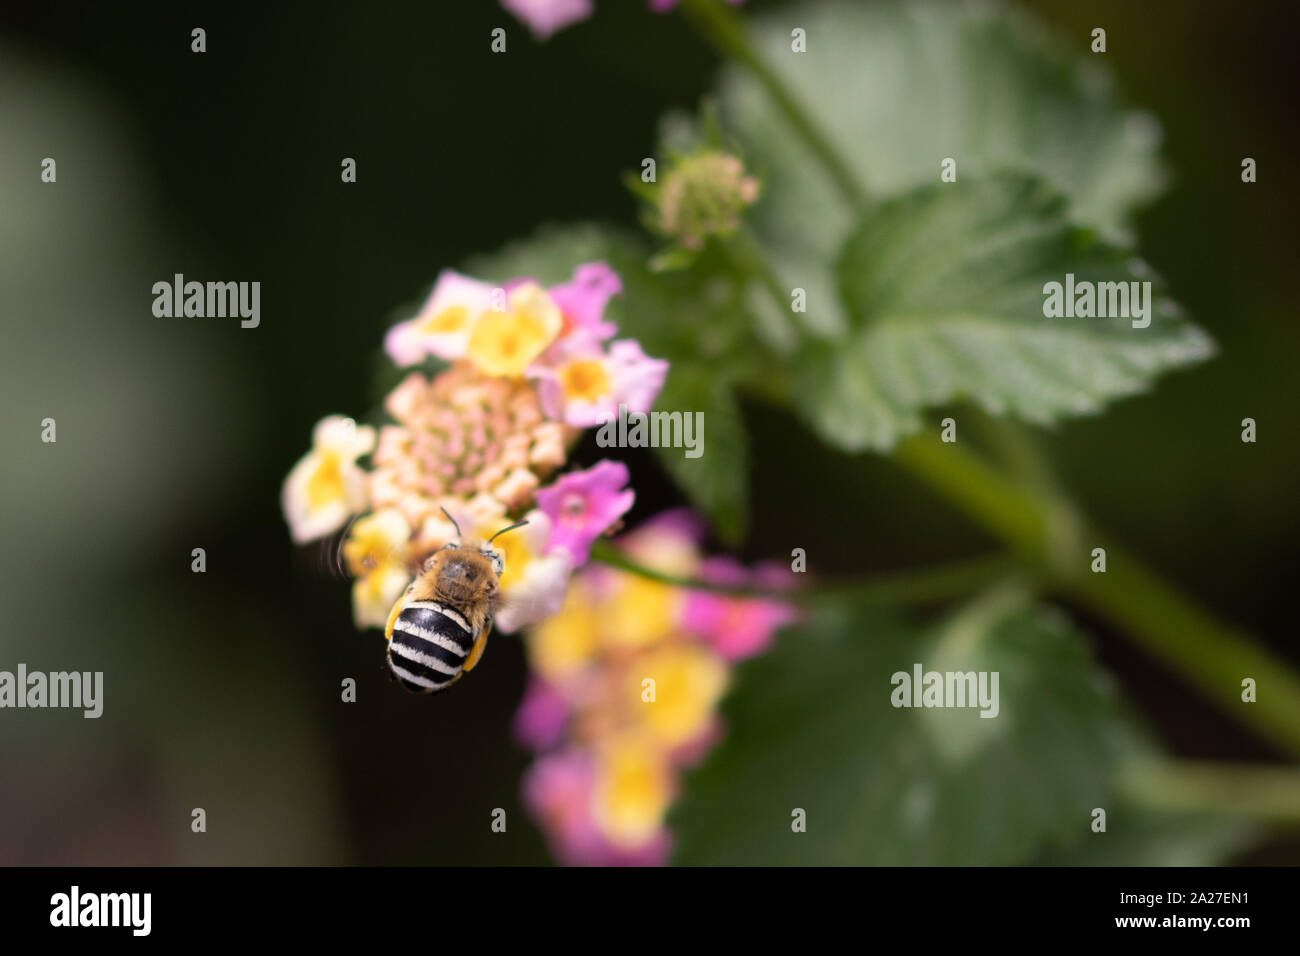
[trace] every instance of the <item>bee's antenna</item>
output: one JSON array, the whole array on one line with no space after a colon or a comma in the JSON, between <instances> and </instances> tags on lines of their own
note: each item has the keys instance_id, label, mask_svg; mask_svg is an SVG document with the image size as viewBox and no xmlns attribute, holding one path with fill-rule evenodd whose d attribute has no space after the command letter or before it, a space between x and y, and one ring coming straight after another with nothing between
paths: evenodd
<instances>
[{"instance_id":1,"label":"bee's antenna","mask_svg":"<svg viewBox=\"0 0 1300 956\"><path fill-rule=\"evenodd\" d=\"M454 518L450 514L445 507L440 507L440 509L447 518L453 525L456 531L458 538L462 537L462 532Z\"/></svg>"},{"instance_id":2,"label":"bee's antenna","mask_svg":"<svg viewBox=\"0 0 1300 956\"><path fill-rule=\"evenodd\" d=\"M489 545L498 536L507 532L526 525L529 523L526 519L518 522L500 530L487 540Z\"/></svg>"}]
</instances>

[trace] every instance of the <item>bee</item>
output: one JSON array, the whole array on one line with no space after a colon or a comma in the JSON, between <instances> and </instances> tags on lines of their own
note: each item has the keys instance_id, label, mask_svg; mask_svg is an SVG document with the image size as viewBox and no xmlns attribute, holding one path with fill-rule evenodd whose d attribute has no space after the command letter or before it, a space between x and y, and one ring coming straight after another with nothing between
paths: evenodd
<instances>
[{"instance_id":1,"label":"bee","mask_svg":"<svg viewBox=\"0 0 1300 956\"><path fill-rule=\"evenodd\" d=\"M407 690L428 695L444 691L477 665L484 651L499 598L499 579L504 569L504 555L490 544L496 537L527 524L524 520L500 530L486 541L461 541L462 534L456 521L443 509L456 531L457 539L433 554L393 608L386 625L387 663L394 678Z\"/></svg>"}]
</instances>

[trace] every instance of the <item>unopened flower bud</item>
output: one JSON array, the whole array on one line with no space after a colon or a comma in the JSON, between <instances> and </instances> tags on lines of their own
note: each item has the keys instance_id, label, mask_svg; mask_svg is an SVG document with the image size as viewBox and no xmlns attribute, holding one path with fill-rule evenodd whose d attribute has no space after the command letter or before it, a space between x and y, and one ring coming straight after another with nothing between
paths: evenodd
<instances>
[{"instance_id":1,"label":"unopened flower bud","mask_svg":"<svg viewBox=\"0 0 1300 956\"><path fill-rule=\"evenodd\" d=\"M683 158L669 171L662 184L656 211L655 226L662 233L674 239L683 247L690 250L699 250L709 237L729 235L739 227L742 211L757 200L760 185L755 178L746 174L742 162L733 155L718 151L708 151Z\"/></svg>"}]
</instances>

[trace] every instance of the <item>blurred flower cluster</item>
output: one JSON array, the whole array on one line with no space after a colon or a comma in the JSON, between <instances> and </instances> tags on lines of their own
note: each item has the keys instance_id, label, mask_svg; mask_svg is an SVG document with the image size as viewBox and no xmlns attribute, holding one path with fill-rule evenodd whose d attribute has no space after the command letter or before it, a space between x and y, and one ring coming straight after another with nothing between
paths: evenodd
<instances>
[{"instance_id":1,"label":"blurred flower cluster","mask_svg":"<svg viewBox=\"0 0 1300 956\"><path fill-rule=\"evenodd\" d=\"M595 563L574 576L562 610L525 633L531 680L514 721L517 740L539 754L523 779L523 800L545 833L558 860L571 865L653 865L665 862L672 845L664 817L675 795L680 772L701 759L723 733L716 707L727 686L732 663L765 650L777 630L795 618L790 605L770 598L684 588ZM664 574L727 586L780 587L788 585L791 573L781 566L747 568L728 558L705 558L701 552L702 526L690 511L669 511L615 540L615 547L641 567Z\"/></svg>"},{"instance_id":2,"label":"blurred flower cluster","mask_svg":"<svg viewBox=\"0 0 1300 956\"><path fill-rule=\"evenodd\" d=\"M384 400L393 422L375 429L336 415L322 420L314 429L312 450L293 467L284 484L281 503L295 541L305 542L335 533L355 517L340 550L354 583L353 606L357 627L381 627L411 578L411 569L457 535L442 509L452 516L466 537L487 537L523 516L529 525L497 542L506 555L496 627L509 632L560 609L571 570L586 561L591 542L617 523L633 502L626 467L606 460L585 471L557 475L582 429L616 418L619 404L643 413L652 407L667 373L668 363L647 357L634 340L612 340L617 330L603 315L609 299L621 291L620 278L602 262L579 265L569 282L547 288L526 277L495 286L451 271L443 272L419 313L388 331L384 351L398 367L418 366L432 358L446 365L432 375L413 370Z\"/></svg>"}]
</instances>

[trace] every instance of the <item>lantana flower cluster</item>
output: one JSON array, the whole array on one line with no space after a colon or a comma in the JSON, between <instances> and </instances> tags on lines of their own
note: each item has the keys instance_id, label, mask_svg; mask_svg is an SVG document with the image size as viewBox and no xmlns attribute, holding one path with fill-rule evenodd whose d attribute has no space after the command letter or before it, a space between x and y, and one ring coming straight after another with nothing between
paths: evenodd
<instances>
[{"instance_id":1,"label":"lantana flower cluster","mask_svg":"<svg viewBox=\"0 0 1300 956\"><path fill-rule=\"evenodd\" d=\"M617 523L634 501L625 465L605 460L584 471L560 473L581 430L616 418L620 404L636 412L650 411L667 374L668 362L647 357L635 340L614 338L618 330L604 315L608 300L622 290L618 276L603 262L578 265L570 281L547 288L526 277L497 286L445 270L418 314L388 330L383 346L397 367L421 366L431 358L447 365L433 375L414 370L384 399L391 422L374 429L338 415L324 419L314 429L312 450L292 468L283 487L282 504L295 541L304 542L333 534L351 523L339 553L354 578L353 607L357 627L380 627L423 560L457 536L449 513L466 537L486 538L522 517L529 524L493 543L506 553L496 627L508 633L560 609L571 572L587 560L590 543Z\"/></svg>"},{"instance_id":2,"label":"lantana flower cluster","mask_svg":"<svg viewBox=\"0 0 1300 956\"><path fill-rule=\"evenodd\" d=\"M518 742L539 754L523 779L523 798L560 862L575 865L655 865L667 862L672 837L664 821L683 770L702 759L724 732L716 708L727 687L733 663L764 651L778 629L796 617L791 605L771 597L684 588L596 563L575 574L562 610L525 633L531 678L514 722ZM787 586L792 573L781 566L745 567L730 558L705 558L701 551L702 525L691 512L668 511L615 540L615 547L640 566L665 575L686 576L714 584L769 589Z\"/></svg>"}]
</instances>

